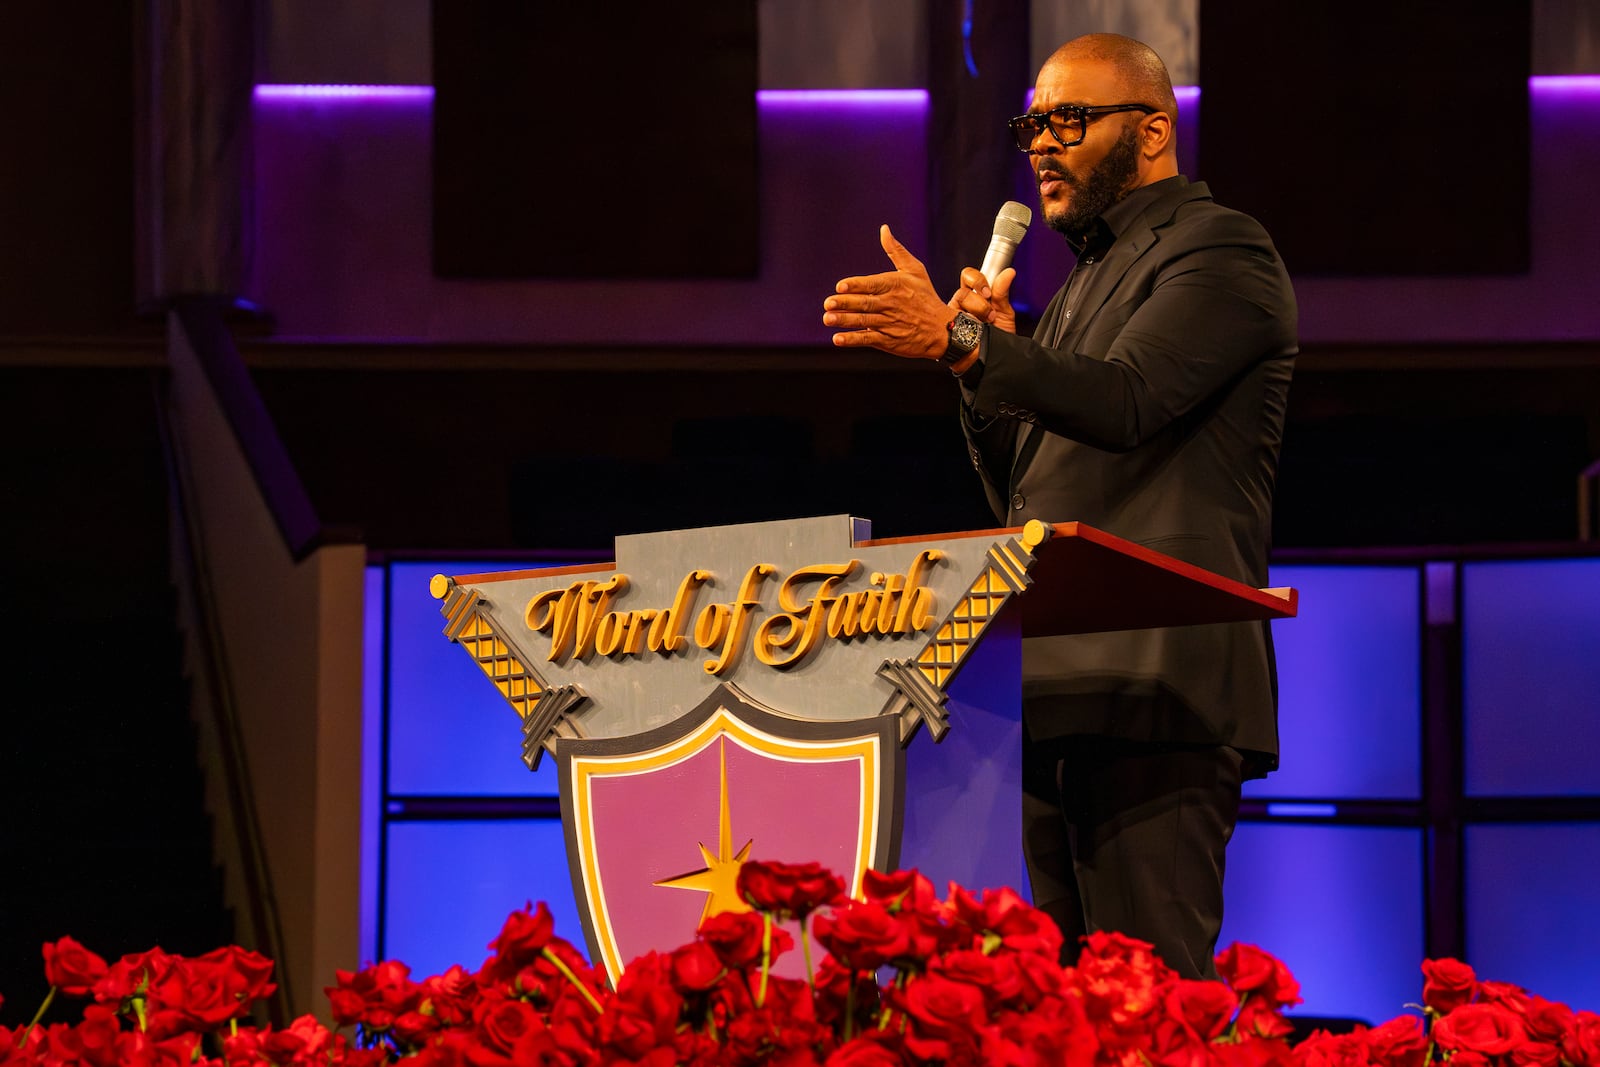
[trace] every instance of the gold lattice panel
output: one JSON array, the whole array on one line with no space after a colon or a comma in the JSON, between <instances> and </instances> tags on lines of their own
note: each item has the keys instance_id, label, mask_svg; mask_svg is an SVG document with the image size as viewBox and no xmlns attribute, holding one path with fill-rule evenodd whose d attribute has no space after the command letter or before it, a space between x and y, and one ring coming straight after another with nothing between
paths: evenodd
<instances>
[{"instance_id":1,"label":"gold lattice panel","mask_svg":"<svg viewBox=\"0 0 1600 1067\"><path fill-rule=\"evenodd\" d=\"M985 626L1001 609L1016 589L996 565L990 565L977 579L961 599L916 660L917 667L934 686L942 689L970 648L981 635Z\"/></svg>"},{"instance_id":2,"label":"gold lattice panel","mask_svg":"<svg viewBox=\"0 0 1600 1067\"><path fill-rule=\"evenodd\" d=\"M497 687L523 720L528 718L544 691L537 677L525 667L499 637L481 614L474 612L464 622L456 639L474 659L486 675Z\"/></svg>"}]
</instances>

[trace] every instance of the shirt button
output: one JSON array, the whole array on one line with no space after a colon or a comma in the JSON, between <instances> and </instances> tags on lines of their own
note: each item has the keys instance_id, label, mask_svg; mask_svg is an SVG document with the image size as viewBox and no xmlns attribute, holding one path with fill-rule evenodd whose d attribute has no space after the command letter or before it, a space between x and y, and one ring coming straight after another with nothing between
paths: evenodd
<instances>
[{"instance_id":1,"label":"shirt button","mask_svg":"<svg viewBox=\"0 0 1600 1067\"><path fill-rule=\"evenodd\" d=\"M1012 511L1019 511L1023 509L1026 503L1025 497L1019 492L1012 495L1010 502L1010 507Z\"/></svg>"}]
</instances>

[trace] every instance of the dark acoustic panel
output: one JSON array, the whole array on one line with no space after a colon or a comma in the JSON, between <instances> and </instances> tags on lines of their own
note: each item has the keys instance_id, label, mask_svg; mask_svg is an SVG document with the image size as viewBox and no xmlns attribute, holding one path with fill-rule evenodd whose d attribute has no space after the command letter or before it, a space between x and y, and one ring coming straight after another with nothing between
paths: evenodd
<instances>
[{"instance_id":1,"label":"dark acoustic panel","mask_svg":"<svg viewBox=\"0 0 1600 1067\"><path fill-rule=\"evenodd\" d=\"M1505 274L1528 269L1530 0L1475 4L1426 0L1397 4L1379 0L1209 0L1200 4L1201 108L1199 172L1220 201L1258 217L1272 234L1292 274L1383 275Z\"/></svg>"},{"instance_id":2,"label":"dark acoustic panel","mask_svg":"<svg viewBox=\"0 0 1600 1067\"><path fill-rule=\"evenodd\" d=\"M434 266L439 276L464 278L630 278L751 277L757 269L756 5L748 0L704 0L693 5L636 5L623 11L606 5L484 0L455 0L433 4L434 104Z\"/></svg>"},{"instance_id":3,"label":"dark acoustic panel","mask_svg":"<svg viewBox=\"0 0 1600 1067\"><path fill-rule=\"evenodd\" d=\"M135 3L113 0L87 8L75 4L21 3L0 5L0 262L0 335L76 335L126 332L136 326L134 302L135 230Z\"/></svg>"}]
</instances>

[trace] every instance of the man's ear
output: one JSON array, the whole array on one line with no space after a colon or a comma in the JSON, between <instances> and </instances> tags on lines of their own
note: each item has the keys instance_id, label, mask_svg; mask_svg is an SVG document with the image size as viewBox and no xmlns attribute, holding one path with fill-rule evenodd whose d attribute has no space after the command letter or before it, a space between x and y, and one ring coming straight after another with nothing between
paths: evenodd
<instances>
[{"instance_id":1,"label":"man's ear","mask_svg":"<svg viewBox=\"0 0 1600 1067\"><path fill-rule=\"evenodd\" d=\"M1141 124L1140 141L1142 155L1148 159L1156 159L1170 148L1174 134L1172 118L1164 112L1157 112L1146 116Z\"/></svg>"}]
</instances>

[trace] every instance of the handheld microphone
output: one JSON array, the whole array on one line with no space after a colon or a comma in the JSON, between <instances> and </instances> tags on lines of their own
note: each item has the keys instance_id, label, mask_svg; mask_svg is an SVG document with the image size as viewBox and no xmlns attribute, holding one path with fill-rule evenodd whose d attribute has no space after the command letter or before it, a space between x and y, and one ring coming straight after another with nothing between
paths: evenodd
<instances>
[{"instance_id":1,"label":"handheld microphone","mask_svg":"<svg viewBox=\"0 0 1600 1067\"><path fill-rule=\"evenodd\" d=\"M996 216L992 236L980 270L991 284L1001 271L1010 265L1017 246L1024 236L1031 221L1033 211L1024 204L1014 201L1007 201Z\"/></svg>"}]
</instances>

